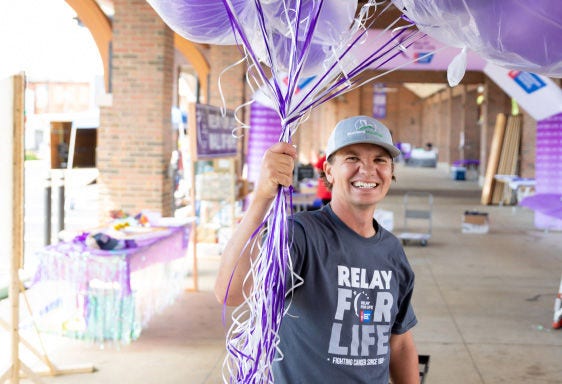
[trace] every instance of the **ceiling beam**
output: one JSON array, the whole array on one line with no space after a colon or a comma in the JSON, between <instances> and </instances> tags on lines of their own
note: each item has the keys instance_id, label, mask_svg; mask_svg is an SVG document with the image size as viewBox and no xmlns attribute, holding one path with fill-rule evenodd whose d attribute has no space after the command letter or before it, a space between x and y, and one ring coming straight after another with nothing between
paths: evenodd
<instances>
[{"instance_id":1,"label":"ceiling beam","mask_svg":"<svg viewBox=\"0 0 562 384\"><path fill-rule=\"evenodd\" d=\"M366 70L366 76L370 78L376 76L380 76L380 82L397 83L448 83L446 71L435 71L413 70L398 70L384 74L384 71ZM485 76L483 72L477 71L466 71L466 72L460 84L480 84L484 83Z\"/></svg>"}]
</instances>

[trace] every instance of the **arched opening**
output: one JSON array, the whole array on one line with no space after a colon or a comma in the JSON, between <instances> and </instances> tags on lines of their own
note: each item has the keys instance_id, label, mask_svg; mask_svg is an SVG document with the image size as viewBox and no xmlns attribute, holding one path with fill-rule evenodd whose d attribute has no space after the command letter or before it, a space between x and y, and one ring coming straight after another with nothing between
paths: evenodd
<instances>
[{"instance_id":1,"label":"arched opening","mask_svg":"<svg viewBox=\"0 0 562 384\"><path fill-rule=\"evenodd\" d=\"M66 0L67 4L74 9L80 21L89 29L96 44L102 60L104 69L104 77L105 89L107 93L111 93L111 54L112 28L111 21L99 6L95 0Z\"/></svg>"},{"instance_id":2,"label":"arched opening","mask_svg":"<svg viewBox=\"0 0 562 384\"><path fill-rule=\"evenodd\" d=\"M90 31L94 39L103 62L104 72L105 88L107 93L111 93L111 75L112 35L112 24L110 19L104 12L95 0L65 0L75 11L80 20ZM208 76L210 70L209 64L194 44L175 33L174 40L174 45L192 64L199 78L200 85L202 89L207 90Z\"/></svg>"}]
</instances>

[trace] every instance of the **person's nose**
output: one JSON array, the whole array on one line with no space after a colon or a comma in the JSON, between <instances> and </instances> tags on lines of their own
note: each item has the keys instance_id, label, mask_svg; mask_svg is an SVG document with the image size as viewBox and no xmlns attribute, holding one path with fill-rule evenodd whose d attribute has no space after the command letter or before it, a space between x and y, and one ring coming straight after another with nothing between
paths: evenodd
<instances>
[{"instance_id":1,"label":"person's nose","mask_svg":"<svg viewBox=\"0 0 562 384\"><path fill-rule=\"evenodd\" d=\"M361 165L361 171L365 174L369 176L376 174L377 170L377 166L375 163L371 162L362 162Z\"/></svg>"}]
</instances>

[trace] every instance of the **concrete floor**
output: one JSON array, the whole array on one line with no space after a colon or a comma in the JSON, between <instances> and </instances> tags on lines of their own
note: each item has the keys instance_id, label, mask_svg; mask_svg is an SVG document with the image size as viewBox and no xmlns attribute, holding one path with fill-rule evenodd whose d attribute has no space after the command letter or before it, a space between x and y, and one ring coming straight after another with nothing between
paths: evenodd
<instances>
[{"instance_id":1,"label":"concrete floor","mask_svg":"<svg viewBox=\"0 0 562 384\"><path fill-rule=\"evenodd\" d=\"M403 192L414 190L432 191L434 198L432 235L426 248L415 244L406 246L406 252L416 273L416 287L413 304L420 323L413 330L420 354L430 355L430 365L425 384L562 383L562 330L551 329L554 302L562 272L562 234L534 229L532 212L523 208L480 205L480 189L475 181L453 181L445 168L413 168L398 166L396 172L398 180L380 208L394 212L394 232L401 232L404 208ZM211 292L219 257L208 247L199 247L199 292L184 292L174 304L152 319L137 341L125 346L87 344L66 338L47 336L45 342L50 359L62 369L75 365L93 364L97 372L42 378L45 383L75 383L210 384L221 383L221 366L225 354L221 307ZM474 209L490 213L490 232L486 234L461 234L461 217L464 211ZM5 340L2 334L2 367L6 363Z\"/></svg>"}]
</instances>

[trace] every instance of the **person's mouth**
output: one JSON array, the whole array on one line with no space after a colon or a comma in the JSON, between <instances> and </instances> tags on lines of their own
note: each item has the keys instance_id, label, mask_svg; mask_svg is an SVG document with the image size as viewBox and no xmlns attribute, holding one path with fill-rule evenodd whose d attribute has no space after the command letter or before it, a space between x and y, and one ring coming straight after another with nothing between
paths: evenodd
<instances>
[{"instance_id":1,"label":"person's mouth","mask_svg":"<svg viewBox=\"0 0 562 384\"><path fill-rule=\"evenodd\" d=\"M352 185L357 188L362 189L373 189L375 188L380 184L372 182L354 181L356 182L352 182Z\"/></svg>"}]
</instances>

